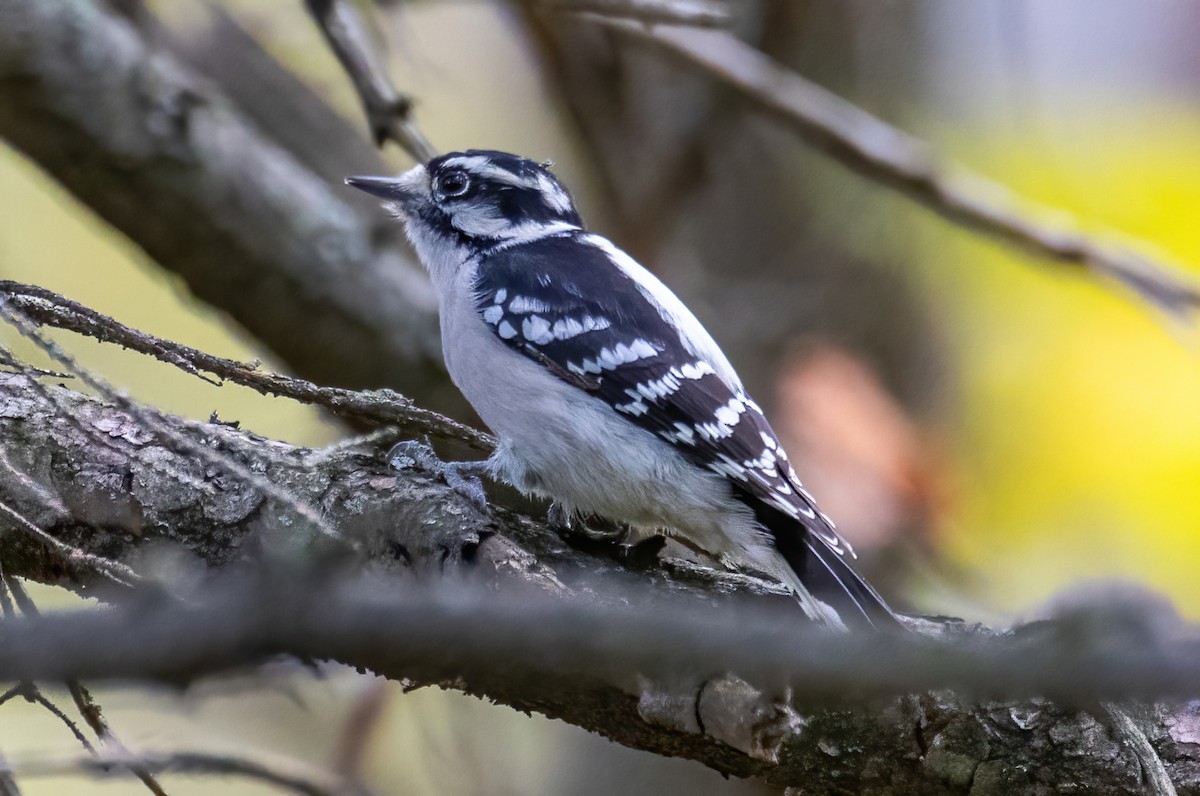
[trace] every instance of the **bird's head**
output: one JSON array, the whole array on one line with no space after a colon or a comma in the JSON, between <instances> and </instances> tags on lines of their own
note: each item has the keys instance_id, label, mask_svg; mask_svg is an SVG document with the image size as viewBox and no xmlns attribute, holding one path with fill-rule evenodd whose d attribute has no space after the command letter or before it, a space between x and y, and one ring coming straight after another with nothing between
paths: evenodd
<instances>
[{"instance_id":1,"label":"bird's head","mask_svg":"<svg viewBox=\"0 0 1200 796\"><path fill-rule=\"evenodd\" d=\"M471 150L443 155L393 178L373 177L350 177L347 184L386 200L386 205L404 221L409 236L425 264L432 267L445 248L484 250L580 228L582 223L570 195L547 168L523 157L496 151Z\"/></svg>"}]
</instances>

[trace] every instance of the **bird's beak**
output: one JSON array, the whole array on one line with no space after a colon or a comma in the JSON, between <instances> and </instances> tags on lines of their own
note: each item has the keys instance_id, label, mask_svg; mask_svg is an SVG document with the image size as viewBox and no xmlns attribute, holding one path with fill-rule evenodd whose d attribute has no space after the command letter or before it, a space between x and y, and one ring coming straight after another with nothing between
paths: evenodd
<instances>
[{"instance_id":1,"label":"bird's beak","mask_svg":"<svg viewBox=\"0 0 1200 796\"><path fill-rule=\"evenodd\" d=\"M395 204L402 210L411 211L430 199L429 178L423 166L418 166L397 177L356 176L345 178L345 184Z\"/></svg>"},{"instance_id":2,"label":"bird's beak","mask_svg":"<svg viewBox=\"0 0 1200 796\"><path fill-rule=\"evenodd\" d=\"M345 184L386 200L401 200L407 197L408 193L396 178L392 178L365 176L346 177Z\"/></svg>"}]
</instances>

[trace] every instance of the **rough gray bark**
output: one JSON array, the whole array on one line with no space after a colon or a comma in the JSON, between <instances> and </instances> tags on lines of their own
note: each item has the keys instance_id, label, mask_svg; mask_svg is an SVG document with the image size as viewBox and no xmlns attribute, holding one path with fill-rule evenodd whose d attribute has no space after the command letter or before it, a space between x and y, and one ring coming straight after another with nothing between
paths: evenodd
<instances>
[{"instance_id":1,"label":"rough gray bark","mask_svg":"<svg viewBox=\"0 0 1200 796\"><path fill-rule=\"evenodd\" d=\"M186 625L170 600L139 601L127 610L8 623L0 627L0 676L139 676L180 681L287 652L371 668L391 678L455 688L569 722L639 749L691 758L721 772L812 792L927 793L1143 793L1155 766L1168 773L1179 793L1200 792L1200 709L1193 705L1126 707L1146 741L1139 747L1099 709L1074 710L1039 700L1015 702L974 701L944 691L900 698L864 695L860 704L816 710L810 699L788 704L751 685L786 659L804 660L805 646L739 650L702 634L717 594L731 590L770 591L757 581L663 560L635 574L608 555L569 545L545 526L504 508L481 510L420 467L393 471L371 450L310 451L263 439L227 426L171 419L178 432L238 460L310 505L358 547L374 574L367 594L315 584L272 583L267 590L194 606ZM56 386L36 391L25 377L1 375L0 432L6 456L0 467L0 498L64 542L129 563L167 568L170 583L204 580L266 558L269 571L306 557L330 555L331 541L304 532L303 519L173 449L119 410ZM99 588L91 573L17 531L5 518L0 557L5 572L86 590ZM638 612L612 615L648 584L685 604L679 636L651 623L617 634ZM447 604L436 584L463 575L493 595L471 609ZM702 670L708 648L718 662L755 675L668 679L663 667ZM574 614L513 611L509 596L542 594L541 607L569 604ZM813 680L836 684L838 673L816 669ZM565 634L558 647L542 647L555 632ZM393 589L405 598L388 605L383 596ZM677 648L691 633L696 649ZM856 677L850 662L843 679Z\"/></svg>"},{"instance_id":2,"label":"rough gray bark","mask_svg":"<svg viewBox=\"0 0 1200 796\"><path fill-rule=\"evenodd\" d=\"M436 308L426 280L395 239L378 235L379 214L361 215L339 191L265 136L210 84L164 51L151 48L130 23L88 0L8 0L0 5L0 133L164 267L180 275L198 297L224 310L301 374L319 382L354 387L391 387L450 414L470 416L442 368L436 325Z\"/></svg>"}]
</instances>

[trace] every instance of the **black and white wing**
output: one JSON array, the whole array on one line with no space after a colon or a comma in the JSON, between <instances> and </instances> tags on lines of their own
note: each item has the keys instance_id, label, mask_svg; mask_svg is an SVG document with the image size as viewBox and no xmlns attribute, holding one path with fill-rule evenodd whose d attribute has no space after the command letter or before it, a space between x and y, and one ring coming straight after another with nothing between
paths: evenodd
<instances>
[{"instance_id":1,"label":"black and white wing","mask_svg":"<svg viewBox=\"0 0 1200 796\"><path fill-rule=\"evenodd\" d=\"M849 601L871 622L891 612L844 560L851 551L801 484L761 409L747 394L723 354L691 314L656 278L600 236L573 233L541 239L485 255L479 266L475 299L480 315L508 345L542 364L558 377L602 399L629 420L661 437L693 463L726 477L772 535L776 545L807 586L824 585L838 592L836 603Z\"/></svg>"}]
</instances>

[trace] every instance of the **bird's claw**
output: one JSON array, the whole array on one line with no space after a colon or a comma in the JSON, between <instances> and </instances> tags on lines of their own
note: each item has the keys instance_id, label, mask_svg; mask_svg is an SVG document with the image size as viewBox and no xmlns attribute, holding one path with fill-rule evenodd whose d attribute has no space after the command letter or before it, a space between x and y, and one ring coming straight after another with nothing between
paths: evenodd
<instances>
[{"instance_id":1,"label":"bird's claw","mask_svg":"<svg viewBox=\"0 0 1200 796\"><path fill-rule=\"evenodd\" d=\"M417 440L404 440L394 445L387 453L387 461L393 468L401 470L416 467L438 475L455 492L466 499L481 512L489 511L489 504L481 479L491 473L487 461L446 462L440 459L429 445Z\"/></svg>"}]
</instances>

